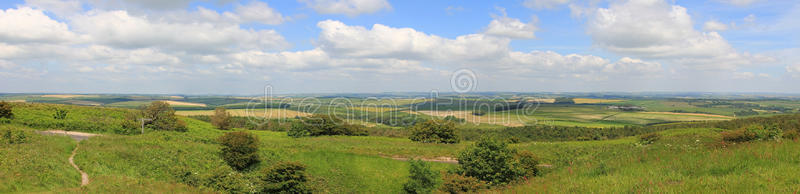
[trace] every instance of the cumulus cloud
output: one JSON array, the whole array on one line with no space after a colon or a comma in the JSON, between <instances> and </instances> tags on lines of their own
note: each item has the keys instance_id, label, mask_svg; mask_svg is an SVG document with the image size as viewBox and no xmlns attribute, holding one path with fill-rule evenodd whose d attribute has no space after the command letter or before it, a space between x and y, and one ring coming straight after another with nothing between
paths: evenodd
<instances>
[{"instance_id":1,"label":"cumulus cloud","mask_svg":"<svg viewBox=\"0 0 800 194\"><path fill-rule=\"evenodd\" d=\"M798 65L794 65L786 66L785 68L787 72L788 73L794 77L800 77L800 64L796 64Z\"/></svg>"},{"instance_id":2,"label":"cumulus cloud","mask_svg":"<svg viewBox=\"0 0 800 194\"><path fill-rule=\"evenodd\" d=\"M728 29L728 25L717 21L707 21L704 25L703 29L705 30L703 31L724 31Z\"/></svg>"},{"instance_id":3,"label":"cumulus cloud","mask_svg":"<svg viewBox=\"0 0 800 194\"><path fill-rule=\"evenodd\" d=\"M485 30L484 34L502 37L506 37L514 39L530 39L535 38L535 33L538 29L536 26L537 18L533 17L529 23L522 23L519 19L507 17L504 9L500 9L503 15L499 16L493 16L493 19Z\"/></svg>"},{"instance_id":4,"label":"cumulus cloud","mask_svg":"<svg viewBox=\"0 0 800 194\"><path fill-rule=\"evenodd\" d=\"M245 21L259 22L259 23L275 25L280 24L285 20L283 16L272 8L266 3L258 1L253 1L246 5L238 5L235 9L237 14Z\"/></svg>"},{"instance_id":5,"label":"cumulus cloud","mask_svg":"<svg viewBox=\"0 0 800 194\"><path fill-rule=\"evenodd\" d=\"M523 3L524 6L529 8L532 9L538 9L536 10L543 9L552 9L564 4L568 3L570 0L525 0Z\"/></svg>"},{"instance_id":6,"label":"cumulus cloud","mask_svg":"<svg viewBox=\"0 0 800 194\"><path fill-rule=\"evenodd\" d=\"M392 9L391 5L385 0L298 0L298 1L307 3L306 4L317 12L323 14L342 14L347 15L352 17L357 16L363 14L369 14L377 12L383 10L388 10Z\"/></svg>"},{"instance_id":7,"label":"cumulus cloud","mask_svg":"<svg viewBox=\"0 0 800 194\"><path fill-rule=\"evenodd\" d=\"M646 59L656 59L669 61L676 64L699 69L734 69L739 66L772 60L768 57L737 52L718 32L700 32L694 29L692 20L685 8L677 5L669 5L666 1L656 0L630 1L619 3L613 3L607 8L599 8L589 22L588 31L595 44L610 51L620 54L640 57Z\"/></svg>"},{"instance_id":8,"label":"cumulus cloud","mask_svg":"<svg viewBox=\"0 0 800 194\"><path fill-rule=\"evenodd\" d=\"M67 24L56 21L44 14L42 10L34 9L27 7L21 7L16 9L12 8L5 10L0 10L0 42L13 43L54 43L74 41L78 40L78 36L69 31Z\"/></svg>"},{"instance_id":9,"label":"cumulus cloud","mask_svg":"<svg viewBox=\"0 0 800 194\"><path fill-rule=\"evenodd\" d=\"M46 10L55 14L59 16L66 17L76 14L80 13L83 9L82 7L82 3L76 0L25 0L25 4L31 7L42 10Z\"/></svg>"},{"instance_id":10,"label":"cumulus cloud","mask_svg":"<svg viewBox=\"0 0 800 194\"><path fill-rule=\"evenodd\" d=\"M127 48L138 48L157 47L174 50L200 52L225 51L233 49L249 49L272 50L286 48L288 44L283 37L273 30L251 30L243 29L236 25L218 26L208 23L173 23L161 21L152 21L145 17L140 17L129 14L125 11L101 11L77 17L72 20L72 27L78 32L91 36L93 41L104 44Z\"/></svg>"}]
</instances>

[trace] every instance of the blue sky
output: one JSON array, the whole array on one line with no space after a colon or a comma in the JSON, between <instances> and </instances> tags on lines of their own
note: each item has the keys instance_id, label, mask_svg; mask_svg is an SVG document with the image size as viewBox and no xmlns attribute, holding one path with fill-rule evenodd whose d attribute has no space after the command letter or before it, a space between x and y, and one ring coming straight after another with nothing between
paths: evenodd
<instances>
[{"instance_id":1,"label":"blue sky","mask_svg":"<svg viewBox=\"0 0 800 194\"><path fill-rule=\"evenodd\" d=\"M0 92L227 94L257 94L267 85L272 85L277 93L344 92L453 91L454 72L465 69L476 75L474 91L558 92L653 91L764 92L796 93L800 79L800 38L795 34L800 28L800 1L738 0L679 1L661 0L608 0L428 1L349 0L247 1L65 0L0 1Z\"/></svg>"}]
</instances>

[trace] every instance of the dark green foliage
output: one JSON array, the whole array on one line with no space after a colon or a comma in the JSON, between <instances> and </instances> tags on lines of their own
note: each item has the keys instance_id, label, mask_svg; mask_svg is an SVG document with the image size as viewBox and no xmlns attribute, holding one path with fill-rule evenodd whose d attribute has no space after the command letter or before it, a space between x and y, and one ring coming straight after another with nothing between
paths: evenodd
<instances>
[{"instance_id":1,"label":"dark green foliage","mask_svg":"<svg viewBox=\"0 0 800 194\"><path fill-rule=\"evenodd\" d=\"M459 167L458 172L463 173L463 175L473 177L486 182L491 185L499 185L508 183L526 175L527 173L515 158L517 151L509 148L505 142L492 138L483 138L459 154L458 153Z\"/></svg>"},{"instance_id":2,"label":"dark green foliage","mask_svg":"<svg viewBox=\"0 0 800 194\"><path fill-rule=\"evenodd\" d=\"M477 128L466 128L458 129L463 140L472 141L478 140L483 136L492 136L504 139L513 139L517 142L544 141L564 141L587 140L595 140L612 139L643 134L663 130L658 127L648 127L630 126L601 128L570 126L538 125L529 125L531 126L513 127L508 127L498 130L488 130Z\"/></svg>"},{"instance_id":3,"label":"dark green foliage","mask_svg":"<svg viewBox=\"0 0 800 194\"><path fill-rule=\"evenodd\" d=\"M651 144L660 139L661 137L661 135L657 133L653 132L654 133L650 133L644 134L639 136L640 143L646 145Z\"/></svg>"},{"instance_id":4,"label":"dark green foliage","mask_svg":"<svg viewBox=\"0 0 800 194\"><path fill-rule=\"evenodd\" d=\"M292 137L316 136L335 135L358 136L363 136L367 135L366 130L360 125L349 124L334 116L330 115L313 115L309 117L302 118L301 122L293 123L287 134Z\"/></svg>"},{"instance_id":5,"label":"dark green foliage","mask_svg":"<svg viewBox=\"0 0 800 194\"><path fill-rule=\"evenodd\" d=\"M239 170L244 170L252 165L260 162L258 154L258 148L259 142L256 136L244 131L239 131L237 132L232 132L226 133L218 139L219 143L222 145L221 152L221 156L226 163L234 169Z\"/></svg>"},{"instance_id":6,"label":"dark green foliage","mask_svg":"<svg viewBox=\"0 0 800 194\"><path fill-rule=\"evenodd\" d=\"M14 117L14 115L12 111L12 105L4 101L0 101L0 118L13 119Z\"/></svg>"},{"instance_id":7,"label":"dark green foliage","mask_svg":"<svg viewBox=\"0 0 800 194\"><path fill-rule=\"evenodd\" d=\"M305 172L305 165L295 162L279 162L264 170L263 171L260 177L262 184L262 193L312 193L307 184L308 178Z\"/></svg>"},{"instance_id":8,"label":"dark green foliage","mask_svg":"<svg viewBox=\"0 0 800 194\"><path fill-rule=\"evenodd\" d=\"M759 115L759 112L751 110L746 110L742 111L738 111L734 113L736 116L745 117L743 116L748 116Z\"/></svg>"},{"instance_id":9,"label":"dark green foliage","mask_svg":"<svg viewBox=\"0 0 800 194\"><path fill-rule=\"evenodd\" d=\"M202 185L224 193L251 193L255 189L252 184L250 179L245 175L239 172L234 171L229 168L223 166L216 168L209 174L203 177L200 177L199 180L183 180L192 185Z\"/></svg>"},{"instance_id":10,"label":"dark green foliage","mask_svg":"<svg viewBox=\"0 0 800 194\"><path fill-rule=\"evenodd\" d=\"M455 131L456 130L455 123L449 121L435 120L430 120L425 122L419 123L414 126L410 128L411 134L409 138L413 141L417 141L425 143L443 143L447 144L458 143L460 140Z\"/></svg>"},{"instance_id":11,"label":"dark green foliage","mask_svg":"<svg viewBox=\"0 0 800 194\"><path fill-rule=\"evenodd\" d=\"M225 108L221 107L217 107L215 110L215 114L211 117L211 121L212 125L213 125L219 129L224 130L229 130L231 127L231 122L230 115L226 110Z\"/></svg>"},{"instance_id":12,"label":"dark green foliage","mask_svg":"<svg viewBox=\"0 0 800 194\"><path fill-rule=\"evenodd\" d=\"M25 132L21 130L7 129L2 129L4 130L0 130L0 144L19 144L28 142L28 136Z\"/></svg>"},{"instance_id":13,"label":"dark green foliage","mask_svg":"<svg viewBox=\"0 0 800 194\"><path fill-rule=\"evenodd\" d=\"M425 162L421 160L410 160L409 181L404 184L403 188L406 193L420 194L424 194L431 193L435 190L440 181L439 173L431 169L430 165Z\"/></svg>"},{"instance_id":14,"label":"dark green foliage","mask_svg":"<svg viewBox=\"0 0 800 194\"><path fill-rule=\"evenodd\" d=\"M476 110L474 111L470 114L477 116L482 116L487 114L488 113L484 110Z\"/></svg>"},{"instance_id":15,"label":"dark green foliage","mask_svg":"<svg viewBox=\"0 0 800 194\"><path fill-rule=\"evenodd\" d=\"M557 97L559 98L555 98L555 102L553 103L558 104L575 104L574 100L573 98L565 97Z\"/></svg>"},{"instance_id":16,"label":"dark green foliage","mask_svg":"<svg viewBox=\"0 0 800 194\"><path fill-rule=\"evenodd\" d=\"M784 132L782 137L785 139L789 139L794 140L800 139L800 131L796 130L789 130Z\"/></svg>"},{"instance_id":17,"label":"dark green foliage","mask_svg":"<svg viewBox=\"0 0 800 194\"><path fill-rule=\"evenodd\" d=\"M229 127L232 128L238 128L252 130L280 131L288 131L292 124L299 121L295 119L286 119L282 118L278 119L266 119L251 117L233 116L228 117ZM204 115L196 115L194 116L188 116L191 118L211 123L212 121L212 116Z\"/></svg>"},{"instance_id":18,"label":"dark green foliage","mask_svg":"<svg viewBox=\"0 0 800 194\"><path fill-rule=\"evenodd\" d=\"M454 173L448 173L444 175L442 185L439 190L446 193L456 194L461 193L474 193L488 188L488 186L485 182L473 177L465 176L460 174Z\"/></svg>"},{"instance_id":19,"label":"dark green foliage","mask_svg":"<svg viewBox=\"0 0 800 194\"><path fill-rule=\"evenodd\" d=\"M744 129L730 131L726 131L721 133L724 141L733 142L744 142L758 140L771 140L779 138L782 136L782 131L773 126L769 127L765 127L761 125L752 125Z\"/></svg>"},{"instance_id":20,"label":"dark green foliage","mask_svg":"<svg viewBox=\"0 0 800 194\"><path fill-rule=\"evenodd\" d=\"M722 139L725 141L730 142L744 142L751 141L755 139L755 134L746 131L746 130L742 129L740 130L736 130L721 132Z\"/></svg>"},{"instance_id":21,"label":"dark green foliage","mask_svg":"<svg viewBox=\"0 0 800 194\"><path fill-rule=\"evenodd\" d=\"M524 176L529 177L539 176L540 175L540 171L538 166L536 165L539 165L539 159L532 152L525 150L521 151L518 151L515 156L515 160L517 160L519 166L523 169L524 173Z\"/></svg>"},{"instance_id":22,"label":"dark green foliage","mask_svg":"<svg viewBox=\"0 0 800 194\"><path fill-rule=\"evenodd\" d=\"M153 101L150 105L142 107L142 112L143 118L151 120L145 120L145 127L156 130L175 131L185 132L187 129L186 124L182 121L179 120L175 114L175 110L167 103L162 101Z\"/></svg>"},{"instance_id":23,"label":"dark green foliage","mask_svg":"<svg viewBox=\"0 0 800 194\"><path fill-rule=\"evenodd\" d=\"M452 115L449 115L444 118L445 121L450 121L456 123L465 123L466 121L466 120L462 118L458 118Z\"/></svg>"},{"instance_id":24,"label":"dark green foliage","mask_svg":"<svg viewBox=\"0 0 800 194\"><path fill-rule=\"evenodd\" d=\"M53 118L56 119L63 120L67 118L68 111L61 109L56 109L55 114L54 112Z\"/></svg>"}]
</instances>

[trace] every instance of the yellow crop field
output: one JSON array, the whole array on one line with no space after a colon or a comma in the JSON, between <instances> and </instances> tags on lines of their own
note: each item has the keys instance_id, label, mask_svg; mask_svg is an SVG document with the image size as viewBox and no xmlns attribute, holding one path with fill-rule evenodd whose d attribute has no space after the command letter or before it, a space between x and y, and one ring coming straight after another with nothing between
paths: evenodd
<instances>
[{"instance_id":1,"label":"yellow crop field","mask_svg":"<svg viewBox=\"0 0 800 194\"><path fill-rule=\"evenodd\" d=\"M198 103L185 102L179 101L173 101L167 100L163 102L165 102L171 105L176 106L191 106L202 107L206 107L206 104Z\"/></svg>"}]
</instances>

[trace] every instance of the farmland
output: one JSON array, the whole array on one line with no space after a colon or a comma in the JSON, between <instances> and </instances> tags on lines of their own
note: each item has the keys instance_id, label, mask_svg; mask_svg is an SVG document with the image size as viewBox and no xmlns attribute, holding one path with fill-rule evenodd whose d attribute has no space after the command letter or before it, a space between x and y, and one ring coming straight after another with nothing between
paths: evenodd
<instances>
[{"instance_id":1,"label":"farmland","mask_svg":"<svg viewBox=\"0 0 800 194\"><path fill-rule=\"evenodd\" d=\"M159 97L81 96L59 96L62 101L47 103L20 102L42 100L41 96L5 96L11 103L15 117L0 123L0 132L25 134L26 141L1 147L0 192L123 192L127 191L185 193L223 193L249 190L248 181L258 177L257 173L275 163L290 161L305 164L310 189L315 193L394 193L402 191L409 174L408 158L426 159L435 172L448 173L459 166L445 160L457 161L460 152L475 144L481 136L514 139L509 147L534 153L542 165L541 175L481 191L506 193L565 192L702 192L706 191L779 192L795 192L800 178L794 172L800 170L799 141L791 139L737 143L725 142L722 134L748 125L743 123L779 123L790 128L799 118L794 113L799 102L789 99L764 101L744 100L716 100L725 102L681 102L671 99L649 99L576 100L574 104L541 103L524 109L504 101L460 101L445 104L442 99L418 101L410 98L385 100L404 102L396 105L363 105L364 99L349 98L356 106L337 105L335 99L323 98L313 102L293 103L264 109L268 104L243 105L240 97ZM221 147L216 138L231 131L220 130L200 116L213 116L215 107L243 107L254 109L231 108L226 112L245 123L248 116L264 118L270 128L234 128L233 131L247 131L259 140L258 153L262 161L244 172L233 171L219 155ZM179 120L187 126L186 132L151 129L129 135L123 127L128 115L139 107L160 99L205 104L206 107L172 103ZM346 122L365 127L368 136L324 136L295 138L287 135L290 124L315 114L339 115ZM448 118L464 119L454 127L463 141L453 144L435 144L410 141L408 127L416 121ZM36 132L52 129L102 134L80 142L61 136L42 136ZM79 174L64 161L79 143L74 162L93 179L88 186L80 187ZM734 118L734 112L760 108L779 111ZM128 100L98 105L64 103L76 99L98 102L114 98ZM660 138L651 143L642 143L639 136L646 133L656 133ZM611 106L643 106L644 111L626 111L607 108ZM57 110L66 111L65 119L54 116ZM463 109L453 105L461 102L473 108ZM488 109L480 103L490 103L494 109Z\"/></svg>"}]
</instances>

